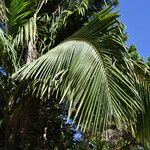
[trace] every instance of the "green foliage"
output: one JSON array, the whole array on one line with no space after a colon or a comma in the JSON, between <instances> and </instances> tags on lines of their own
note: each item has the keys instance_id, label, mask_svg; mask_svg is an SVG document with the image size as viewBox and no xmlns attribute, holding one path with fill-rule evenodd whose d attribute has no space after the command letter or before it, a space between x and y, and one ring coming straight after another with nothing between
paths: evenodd
<instances>
[{"instance_id":1,"label":"green foliage","mask_svg":"<svg viewBox=\"0 0 150 150\"><path fill-rule=\"evenodd\" d=\"M140 56L138 53L136 46L133 44L132 44L129 49L129 53L130 53L132 59L136 61L137 61L140 60L138 61L143 61L143 58L141 57Z\"/></svg>"},{"instance_id":2,"label":"green foliage","mask_svg":"<svg viewBox=\"0 0 150 150\"><path fill-rule=\"evenodd\" d=\"M39 0L35 1L31 0L5 0L5 4L0 1L0 19L6 26L0 30L0 48L1 52L0 59L0 65L2 64L6 70L8 76L4 76L0 77L0 99L4 103L0 105L0 120L1 124L0 129L0 146L6 147L6 149L17 149L22 147L22 149L45 149L49 147L52 149L93 149L101 148L106 149L120 148L129 149L129 147L136 148L138 144L137 139L146 145L149 141L150 131L149 126L150 114L149 110L150 76L149 60L145 63L138 53L134 44L128 50L124 44L127 39L127 35L124 31L124 26L121 22L117 20L119 16L117 12L112 12L112 8L116 6L119 1L105 0L74 0L62 0ZM85 131L85 140L74 144L70 131L70 127L65 124L59 116L68 110L68 118L73 117L75 123ZM124 131L124 135L116 132L118 137L112 137L111 141L117 140L114 146L106 140L107 136L105 133L111 129L112 124L116 126L116 131ZM23 64L27 64L16 73L15 78L11 79L9 77L20 68ZM61 108L63 101L67 102L66 106L70 107L66 110ZM97 137L98 132L103 139ZM21 78L21 82L16 80Z\"/></svg>"},{"instance_id":3,"label":"green foliage","mask_svg":"<svg viewBox=\"0 0 150 150\"><path fill-rule=\"evenodd\" d=\"M27 9L32 6L32 1L30 0L11 0L9 3L8 7L9 11L8 17L9 21L8 24L9 22L10 27L9 31L10 33L10 30L13 35L17 34L18 31L21 26L27 22L33 12L32 9Z\"/></svg>"},{"instance_id":4,"label":"green foliage","mask_svg":"<svg viewBox=\"0 0 150 150\"><path fill-rule=\"evenodd\" d=\"M145 63L138 60L133 62L137 79L136 85L137 89L138 92L142 100L144 107L144 112L139 115L137 120L136 127L137 129L135 130L138 138L139 138L140 141L145 142L149 142L150 130L149 128L150 124L149 125L150 113L149 109L150 101L150 73L149 68Z\"/></svg>"},{"instance_id":5,"label":"green foliage","mask_svg":"<svg viewBox=\"0 0 150 150\"><path fill-rule=\"evenodd\" d=\"M31 83L33 86L34 93L42 98L46 97L50 97L54 90L60 91L61 97L61 102L66 98L70 103L68 115L69 118L75 110L74 121L75 119L84 131L92 125L94 133L100 130L100 132L104 132L108 125L115 121L117 126L128 125L133 124L137 114L141 108L141 102L134 86L132 79L128 76L127 72L130 73L132 68L130 68L123 74L124 69L123 65L126 69L130 64L125 60L128 55L122 41L112 30L116 28L117 23L116 19L119 15L116 13L110 13L110 6L95 16L88 24L72 36L56 47L52 49L47 53L39 58L35 61L19 70L17 74L17 77L22 80L36 81ZM116 67L119 62L120 67Z\"/></svg>"},{"instance_id":6,"label":"green foliage","mask_svg":"<svg viewBox=\"0 0 150 150\"><path fill-rule=\"evenodd\" d=\"M105 4L103 0L99 2L96 0L81 0L77 1L56 1L52 3L48 2L47 5L46 9L48 11L42 10L42 14L45 14L45 18L49 18L47 21L45 20L47 22L46 26L43 26L43 24L40 24L42 28L38 29L41 30L39 31L44 30L42 37L44 38L44 42L46 39L46 44L47 42L50 48L51 48L57 45L66 38L71 35L78 30L85 24L86 24L89 19L96 13L97 13L102 10L105 5L106 7L106 3L111 4L113 5L113 4L117 4L117 0L112 4L112 2L111 0L105 1ZM55 9L53 8L54 4L56 7L56 9L53 13L51 10ZM51 8L50 10L48 9Z\"/></svg>"},{"instance_id":7,"label":"green foliage","mask_svg":"<svg viewBox=\"0 0 150 150\"><path fill-rule=\"evenodd\" d=\"M149 67L150 67L150 55L147 59L147 62L146 62Z\"/></svg>"},{"instance_id":8,"label":"green foliage","mask_svg":"<svg viewBox=\"0 0 150 150\"><path fill-rule=\"evenodd\" d=\"M0 3L0 22L1 22L5 21L4 22L8 20L6 19L8 19L6 14L8 11L8 10L4 4L3 0L1 0Z\"/></svg>"},{"instance_id":9,"label":"green foliage","mask_svg":"<svg viewBox=\"0 0 150 150\"><path fill-rule=\"evenodd\" d=\"M12 38L5 33L1 28L0 30L0 41L1 51L0 60L0 64L4 64L2 65L6 66L7 71L11 73L14 71L17 71L17 54L15 49L12 43Z\"/></svg>"},{"instance_id":10,"label":"green foliage","mask_svg":"<svg viewBox=\"0 0 150 150\"><path fill-rule=\"evenodd\" d=\"M150 55L147 59L150 63Z\"/></svg>"}]
</instances>

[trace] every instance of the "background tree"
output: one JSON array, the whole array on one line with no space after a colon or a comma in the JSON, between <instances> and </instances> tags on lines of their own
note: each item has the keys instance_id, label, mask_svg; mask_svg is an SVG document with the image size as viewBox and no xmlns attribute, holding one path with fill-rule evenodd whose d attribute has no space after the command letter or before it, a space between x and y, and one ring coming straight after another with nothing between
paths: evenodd
<instances>
[{"instance_id":1,"label":"background tree","mask_svg":"<svg viewBox=\"0 0 150 150\"><path fill-rule=\"evenodd\" d=\"M111 9L118 4L116 0L115 2L109 1L86 0L74 1L53 1L49 0L37 1L14 0L8 1L4 3L0 3L1 13L0 17L5 26L0 32L0 47L1 51L0 62L5 68L0 79L1 109L4 115L1 119L1 130L5 131L5 149L32 149L41 148L62 149L73 148L74 145L70 133L61 116L69 109L68 117L74 117L77 124L85 131L93 129L94 133L100 132L100 135L108 129L113 124L118 127L121 127L131 132L134 126L134 132L138 131L135 125L136 123L138 114L143 120L143 102L141 98L150 87L144 85L143 88L135 88L140 86L139 81L145 82L145 73L140 76L138 72L134 75L137 62L133 62L124 42L128 37L123 33L124 25L117 20L118 13L111 13ZM136 133L132 132L133 137L137 135L140 140L145 139L145 135L140 136ZM60 100L66 100L70 102L62 105L59 104ZM20 69L15 78L9 78L15 72ZM111 4L111 6L104 10L102 9ZM147 125L144 132L149 130ZM19 68L26 63L26 67ZM146 116L149 116L149 112L145 112ZM147 101L147 96L142 98ZM22 81L17 82L20 77ZM69 138L70 143L67 142Z\"/></svg>"},{"instance_id":2,"label":"background tree","mask_svg":"<svg viewBox=\"0 0 150 150\"><path fill-rule=\"evenodd\" d=\"M150 55L147 59L147 64L150 68Z\"/></svg>"}]
</instances>

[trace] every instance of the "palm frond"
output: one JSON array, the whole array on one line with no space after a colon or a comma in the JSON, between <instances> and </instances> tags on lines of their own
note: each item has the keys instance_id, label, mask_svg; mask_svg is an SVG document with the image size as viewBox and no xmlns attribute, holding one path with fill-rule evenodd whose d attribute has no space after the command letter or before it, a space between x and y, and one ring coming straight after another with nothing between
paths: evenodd
<instances>
[{"instance_id":1,"label":"palm frond","mask_svg":"<svg viewBox=\"0 0 150 150\"><path fill-rule=\"evenodd\" d=\"M2 0L0 2L0 22L4 22L8 20L6 13L7 11L8 13L8 9L7 8L4 4Z\"/></svg>"},{"instance_id":2,"label":"palm frond","mask_svg":"<svg viewBox=\"0 0 150 150\"><path fill-rule=\"evenodd\" d=\"M13 41L13 45L18 48L20 46L22 46L22 51L23 51L23 47L27 47L28 50L27 55L28 53L27 59L27 63L32 61L33 59L33 57L36 57L37 52L36 49L37 33L37 16L39 12L42 7L47 1L42 1L37 7L37 8L35 12L31 18L24 24L19 27L19 30L15 37ZM22 56L23 52L21 52L20 53L20 59ZM19 58L18 64L20 64L20 60ZM32 56L33 54L34 56Z\"/></svg>"},{"instance_id":3,"label":"palm frond","mask_svg":"<svg viewBox=\"0 0 150 150\"><path fill-rule=\"evenodd\" d=\"M6 67L7 65L7 68L8 66L7 71L11 71L8 73L11 73L12 71L17 71L18 66L17 65L17 54L15 49L12 43L13 39L12 41L12 37L6 35L6 34L1 28L0 30L0 47L1 45L0 49L1 47L0 63L4 65ZM11 69L13 68L13 70ZM12 65L12 68L11 67Z\"/></svg>"},{"instance_id":4,"label":"palm frond","mask_svg":"<svg viewBox=\"0 0 150 150\"><path fill-rule=\"evenodd\" d=\"M20 26L24 24L26 24L24 23L28 21L27 20L32 13L32 11L28 9L31 5L31 2L33 1L27 0L28 1L24 0L11 0L9 8L10 15L9 16L9 23L13 34L17 32L18 30L18 26Z\"/></svg>"},{"instance_id":5,"label":"palm frond","mask_svg":"<svg viewBox=\"0 0 150 150\"><path fill-rule=\"evenodd\" d=\"M73 15L78 15L85 16L85 13L88 9L90 0L83 0L79 1L69 2L68 8L66 9L61 9L61 7L59 7L57 11L58 13L58 14L57 16L55 11L52 15L52 21L51 30L50 30L52 42L51 45L53 45L54 44L57 32L65 26L68 22L68 18Z\"/></svg>"},{"instance_id":6,"label":"palm frond","mask_svg":"<svg viewBox=\"0 0 150 150\"><path fill-rule=\"evenodd\" d=\"M37 32L36 20L36 16L35 16L31 18L30 17L29 21L24 24L22 28L20 28L20 30L16 36L15 35L14 41L14 45L17 46L27 44L27 46L30 41L32 44L35 43Z\"/></svg>"},{"instance_id":7,"label":"palm frond","mask_svg":"<svg viewBox=\"0 0 150 150\"><path fill-rule=\"evenodd\" d=\"M80 3L76 2L75 3L72 7L73 7L72 10L75 10L73 11L80 15L83 16L84 16L86 11L87 11L89 6L90 0L82 0Z\"/></svg>"},{"instance_id":8,"label":"palm frond","mask_svg":"<svg viewBox=\"0 0 150 150\"><path fill-rule=\"evenodd\" d=\"M141 102L137 92L134 87L134 83L132 79L128 74L131 70L130 66L126 58L127 54L126 48L123 45L121 38L111 32L116 26L118 14L115 12L110 14L111 8L109 7L102 11L89 23L79 31L56 47L52 49L47 53L28 65L25 66L18 71L14 76L21 80L27 80L32 83L34 82L33 86L34 93L43 98L49 98L55 89L61 96L61 102L65 100L69 101L69 108L68 117L71 117L74 111L75 111L74 121L77 121L79 127L80 125L84 132L91 124L93 127L93 131L97 132L98 128L102 133L113 121L119 126L123 126L131 124L135 122L137 114L141 108Z\"/></svg>"},{"instance_id":9,"label":"palm frond","mask_svg":"<svg viewBox=\"0 0 150 150\"><path fill-rule=\"evenodd\" d=\"M139 94L142 100L143 106L144 106L144 110L138 117L135 130L136 131L136 135L139 140L146 143L146 142L150 142L150 124L149 119L150 121L150 108L149 110L150 102L150 73L149 68L144 62L138 61L132 61L134 65L135 69L136 76L137 78L136 87Z\"/></svg>"}]
</instances>

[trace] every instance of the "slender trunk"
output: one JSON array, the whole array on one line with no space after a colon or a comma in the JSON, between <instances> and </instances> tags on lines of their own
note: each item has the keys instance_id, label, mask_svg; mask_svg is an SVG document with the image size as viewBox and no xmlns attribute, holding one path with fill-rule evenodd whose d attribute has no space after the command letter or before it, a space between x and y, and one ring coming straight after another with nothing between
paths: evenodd
<instances>
[{"instance_id":1,"label":"slender trunk","mask_svg":"<svg viewBox=\"0 0 150 150\"><path fill-rule=\"evenodd\" d=\"M27 96L24 100L22 104L21 115L20 125L21 137L21 147L27 149L36 149L38 144L39 128L40 128L39 123L39 101L37 99Z\"/></svg>"},{"instance_id":2,"label":"slender trunk","mask_svg":"<svg viewBox=\"0 0 150 150\"><path fill-rule=\"evenodd\" d=\"M8 111L6 114L5 119L5 149L10 150L14 150L18 149L19 144L18 139L18 118L16 118L16 117L13 113L12 111Z\"/></svg>"}]
</instances>

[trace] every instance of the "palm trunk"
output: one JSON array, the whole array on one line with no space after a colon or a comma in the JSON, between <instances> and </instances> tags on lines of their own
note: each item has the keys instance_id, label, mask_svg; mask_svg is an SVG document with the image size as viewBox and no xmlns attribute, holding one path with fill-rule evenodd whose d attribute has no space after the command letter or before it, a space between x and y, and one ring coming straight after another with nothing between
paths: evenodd
<instances>
[{"instance_id":1,"label":"palm trunk","mask_svg":"<svg viewBox=\"0 0 150 150\"><path fill-rule=\"evenodd\" d=\"M17 119L13 112L15 110L10 110L12 111L7 111L5 118L5 149L10 150L15 150L17 149L19 145L18 136L18 120L19 122L18 117Z\"/></svg>"},{"instance_id":2,"label":"palm trunk","mask_svg":"<svg viewBox=\"0 0 150 150\"><path fill-rule=\"evenodd\" d=\"M21 115L20 124L21 140L21 144L23 148L28 149L36 149L38 144L39 131L38 131L40 127L39 124L39 102L38 100L34 98L30 98L28 95L24 100L22 104Z\"/></svg>"}]
</instances>

